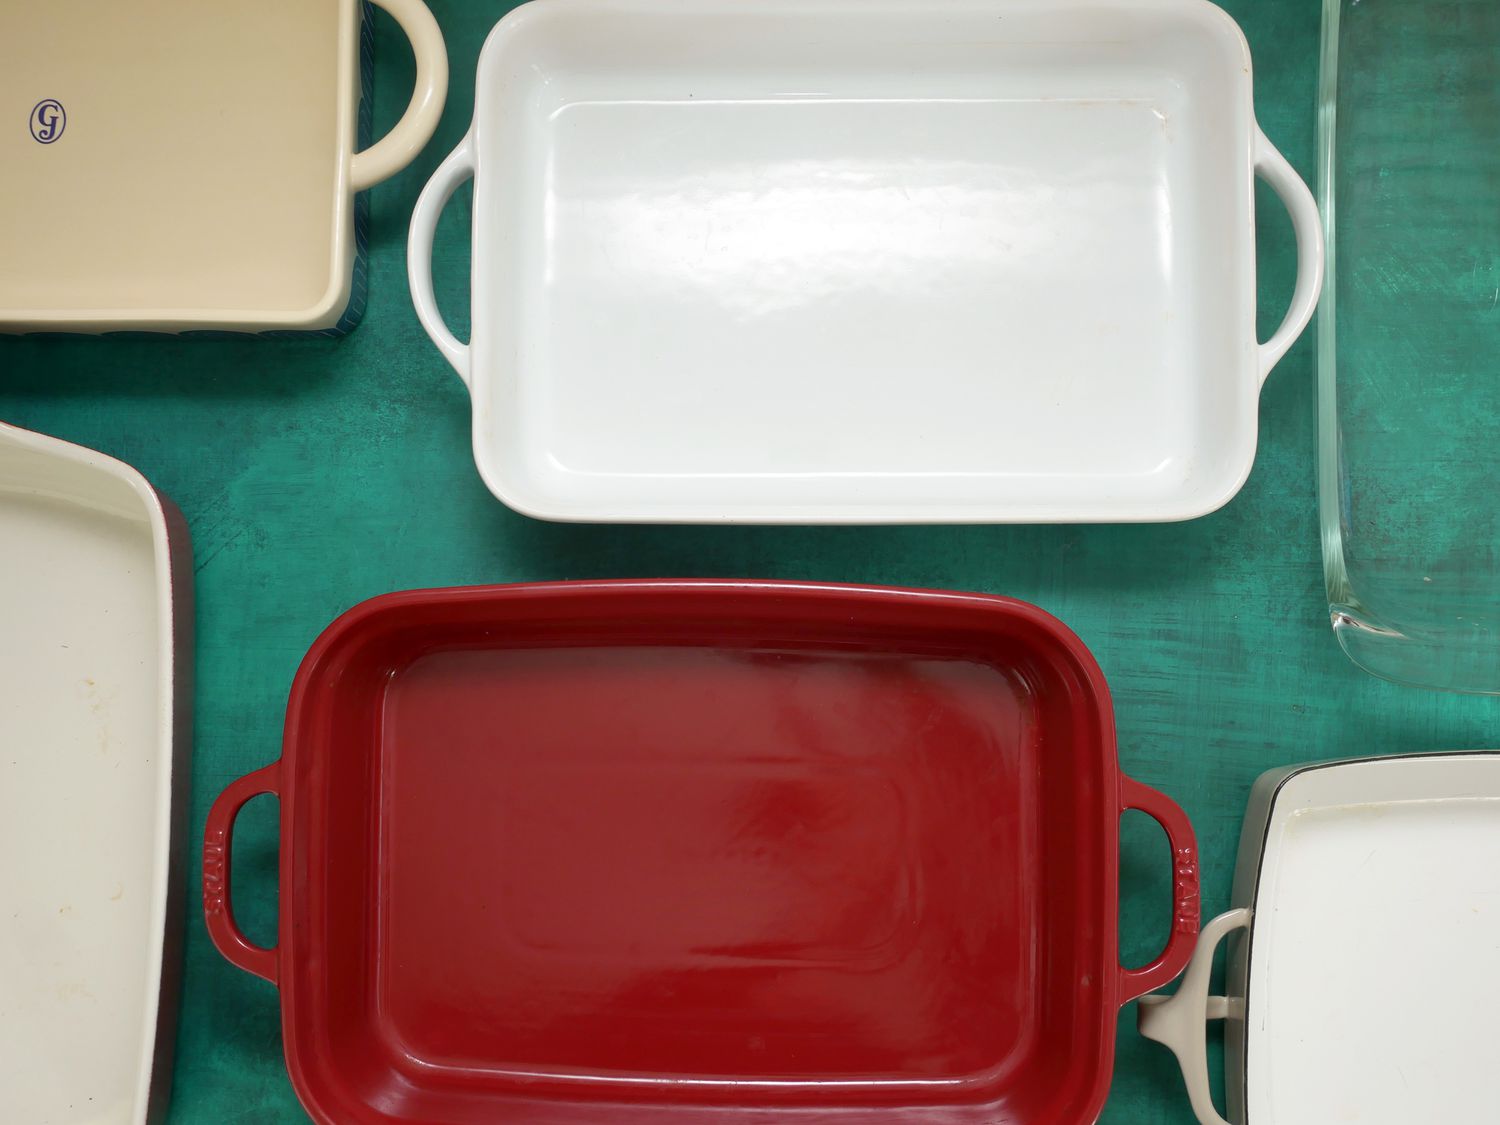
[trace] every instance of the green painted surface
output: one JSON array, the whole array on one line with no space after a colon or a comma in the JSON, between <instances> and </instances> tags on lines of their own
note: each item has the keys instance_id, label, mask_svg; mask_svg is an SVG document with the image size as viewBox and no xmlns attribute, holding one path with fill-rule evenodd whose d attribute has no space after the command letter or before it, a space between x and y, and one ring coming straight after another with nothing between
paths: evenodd
<instances>
[{"instance_id":1,"label":"green painted surface","mask_svg":"<svg viewBox=\"0 0 1500 1125\"><path fill-rule=\"evenodd\" d=\"M478 47L507 4L433 0L453 58L452 95L437 139L409 171L373 191L370 302L364 324L342 341L0 340L0 418L103 450L137 466L182 507L192 529L198 581L197 699L190 838L194 857L209 801L232 779L278 756L285 695L300 657L329 620L358 601L394 588L608 576L740 576L862 581L1002 592L1038 603L1072 625L1096 654L1114 688L1124 768L1182 803L1202 836L1205 911L1226 907L1243 807L1254 777L1282 763L1360 754L1490 746L1500 742L1500 701L1398 688L1357 671L1336 645L1326 620L1314 488L1314 394L1311 341L1300 342L1265 387L1259 460L1246 488L1224 512L1180 526L1058 528L716 529L545 525L512 514L486 493L471 463L467 393L420 331L405 292L404 229L420 185L468 125ZM276 992L225 963L209 945L198 908L197 862L190 862L186 973L171 1121L222 1124L303 1120L281 1058ZM1257 108L1265 130L1304 174L1311 176L1319 10L1314 0L1238 0L1229 4L1255 53ZM1121 1018L1115 1090L1103 1120L1118 1125L1191 1122L1170 1055L1136 1037L1131 1008ZM1123 872L1125 956L1145 961L1165 934L1169 868L1159 833L1127 821ZM269 940L275 924L275 805L262 798L247 811L236 852L236 906L252 936ZM1284 309L1295 271L1289 223L1271 193L1260 189L1261 330L1268 336ZM437 249L439 294L461 334L467 323L467 190L445 216ZM410 84L409 53L384 17L377 46L376 123L391 122L404 104Z\"/></svg>"}]
</instances>

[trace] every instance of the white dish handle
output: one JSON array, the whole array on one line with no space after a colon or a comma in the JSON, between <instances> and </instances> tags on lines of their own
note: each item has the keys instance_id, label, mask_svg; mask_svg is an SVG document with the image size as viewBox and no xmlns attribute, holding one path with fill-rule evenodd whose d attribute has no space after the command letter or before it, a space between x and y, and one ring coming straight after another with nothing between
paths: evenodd
<instances>
[{"instance_id":1,"label":"white dish handle","mask_svg":"<svg viewBox=\"0 0 1500 1125\"><path fill-rule=\"evenodd\" d=\"M1289 311L1275 334L1258 349L1261 384L1306 328L1316 308L1323 284L1325 265L1325 246L1318 207L1307 185L1290 164L1257 127L1255 143L1255 172L1280 196L1292 219L1298 255L1298 273Z\"/></svg>"},{"instance_id":2,"label":"white dish handle","mask_svg":"<svg viewBox=\"0 0 1500 1125\"><path fill-rule=\"evenodd\" d=\"M1230 1003L1226 998L1208 996L1214 955L1219 944L1231 931L1250 926L1252 912L1248 909L1236 909L1220 916L1205 926L1181 984L1174 995L1157 994L1141 997L1138 1009L1138 1027L1141 1034L1170 1048L1178 1059L1193 1111L1201 1125L1228 1125L1218 1112L1213 1102L1208 1071L1205 1025L1208 1020L1227 1018Z\"/></svg>"},{"instance_id":3,"label":"white dish handle","mask_svg":"<svg viewBox=\"0 0 1500 1125\"><path fill-rule=\"evenodd\" d=\"M437 223L447 203L458 186L475 174L471 131L439 166L420 194L413 213L408 240L408 279L414 306L423 328L467 386L470 382L469 345L459 341L448 328L436 303L432 274L432 253Z\"/></svg>"},{"instance_id":4,"label":"white dish handle","mask_svg":"<svg viewBox=\"0 0 1500 1125\"><path fill-rule=\"evenodd\" d=\"M448 84L448 62L444 40L438 24L423 0L371 0L374 4L389 13L401 27L412 47L416 65L415 89L403 116L388 133L368 149L353 155L350 166L351 189L357 193L380 183L408 165L432 137L444 107Z\"/></svg>"}]
</instances>

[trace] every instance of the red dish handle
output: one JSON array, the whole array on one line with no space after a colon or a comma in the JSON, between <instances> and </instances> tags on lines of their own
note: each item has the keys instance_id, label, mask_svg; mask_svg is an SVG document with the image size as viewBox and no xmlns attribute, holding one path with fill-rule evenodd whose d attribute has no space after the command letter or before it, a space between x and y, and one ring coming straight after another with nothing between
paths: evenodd
<instances>
[{"instance_id":1,"label":"red dish handle","mask_svg":"<svg viewBox=\"0 0 1500 1125\"><path fill-rule=\"evenodd\" d=\"M1184 971L1196 946L1200 923L1200 885L1196 837L1187 816L1178 805L1161 793L1127 777L1122 777L1121 810L1135 810L1146 813L1158 822L1167 833L1173 861L1173 913L1170 937L1164 950L1153 962L1139 969L1122 968L1120 1005L1167 985Z\"/></svg>"},{"instance_id":2,"label":"red dish handle","mask_svg":"<svg viewBox=\"0 0 1500 1125\"><path fill-rule=\"evenodd\" d=\"M279 797L280 761L233 781L217 798L210 809L205 828L202 878L204 915L210 937L221 954L233 964L274 984L278 975L278 958L276 950L258 946L247 939L233 917L230 892L230 857L235 819L242 807L255 796L268 793Z\"/></svg>"}]
</instances>

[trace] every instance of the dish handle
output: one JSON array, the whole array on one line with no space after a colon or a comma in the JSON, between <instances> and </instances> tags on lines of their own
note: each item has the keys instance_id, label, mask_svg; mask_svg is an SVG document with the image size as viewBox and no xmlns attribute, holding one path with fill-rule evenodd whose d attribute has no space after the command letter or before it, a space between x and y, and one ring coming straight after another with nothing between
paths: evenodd
<instances>
[{"instance_id":1,"label":"dish handle","mask_svg":"<svg viewBox=\"0 0 1500 1125\"><path fill-rule=\"evenodd\" d=\"M207 929L216 948L231 963L276 985L279 971L277 951L256 945L246 938L233 917L230 890L230 858L235 820L242 807L255 796L268 793L279 797L279 761L234 781L214 801L206 821L202 871L203 905Z\"/></svg>"},{"instance_id":2,"label":"dish handle","mask_svg":"<svg viewBox=\"0 0 1500 1125\"><path fill-rule=\"evenodd\" d=\"M436 303L432 273L432 253L437 223L450 198L462 183L476 174L471 131L439 166L420 194L413 214L408 237L408 280L414 306L423 328L466 385L470 385L469 364L470 345L459 342L446 325Z\"/></svg>"},{"instance_id":3,"label":"dish handle","mask_svg":"<svg viewBox=\"0 0 1500 1125\"><path fill-rule=\"evenodd\" d=\"M372 187L404 168L417 156L433 135L445 105L448 83L448 63L445 43L438 24L423 0L371 0L394 18L410 42L416 63L415 89L403 116L389 132L371 147L352 156L350 166L350 187L356 192Z\"/></svg>"},{"instance_id":4,"label":"dish handle","mask_svg":"<svg viewBox=\"0 0 1500 1125\"><path fill-rule=\"evenodd\" d=\"M1298 258L1298 272L1290 307L1281 325L1271 339L1259 347L1259 376L1262 383L1306 328L1316 308L1323 287L1326 251L1319 211L1310 189L1291 165L1257 126L1255 141L1254 167L1256 172L1281 198L1292 220Z\"/></svg>"},{"instance_id":5,"label":"dish handle","mask_svg":"<svg viewBox=\"0 0 1500 1125\"><path fill-rule=\"evenodd\" d=\"M1182 983L1173 996L1155 995L1141 997L1138 1011L1138 1027L1141 1034L1170 1048L1178 1059L1193 1111L1201 1125L1228 1125L1213 1103L1208 1072L1205 1022L1229 1016L1231 1003L1226 997L1209 997L1209 986L1215 952L1219 944L1234 930L1249 927L1253 914L1247 907L1221 915L1205 926Z\"/></svg>"},{"instance_id":6,"label":"dish handle","mask_svg":"<svg viewBox=\"0 0 1500 1125\"><path fill-rule=\"evenodd\" d=\"M1165 985L1178 976L1188 964L1198 933L1200 913L1200 886L1196 838L1188 818L1181 808L1163 794L1127 777L1122 777L1121 809L1144 812L1157 821L1167 833L1173 862L1173 911L1170 935L1166 947L1154 961L1139 969L1122 968L1120 1003L1124 1004Z\"/></svg>"}]
</instances>

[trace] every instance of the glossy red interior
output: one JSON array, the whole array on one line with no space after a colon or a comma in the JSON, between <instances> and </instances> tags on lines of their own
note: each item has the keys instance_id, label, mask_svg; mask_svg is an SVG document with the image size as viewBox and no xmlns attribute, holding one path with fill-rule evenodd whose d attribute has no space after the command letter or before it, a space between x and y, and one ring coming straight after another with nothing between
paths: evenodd
<instances>
[{"instance_id":1,"label":"glossy red interior","mask_svg":"<svg viewBox=\"0 0 1500 1125\"><path fill-rule=\"evenodd\" d=\"M294 685L280 779L283 825L280 973L288 1064L304 1104L324 1122L452 1123L846 1121L1057 1123L1094 1121L1107 1089L1122 982L1116 954L1117 844L1121 794L1109 700L1098 669L1075 638L1040 610L1001 598L758 583L595 583L392 594L348 613L313 648Z\"/></svg>"}]
</instances>

